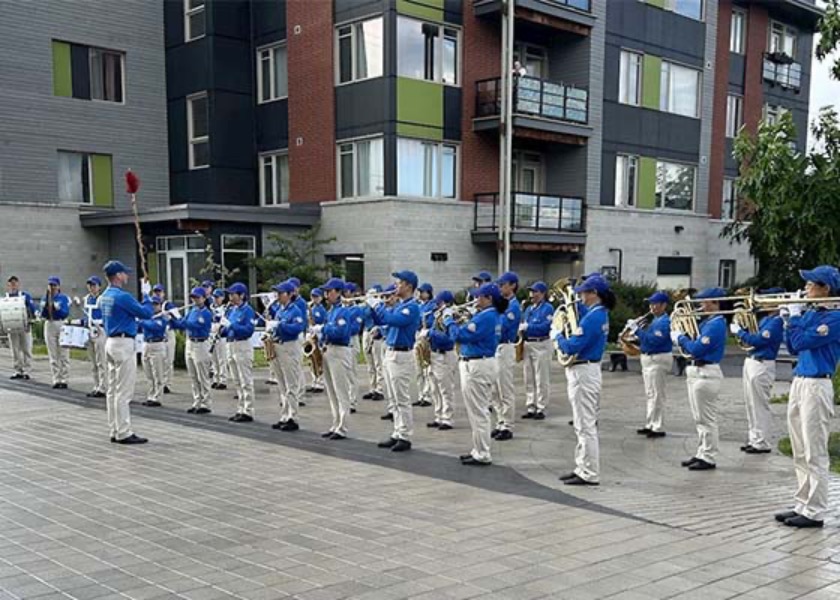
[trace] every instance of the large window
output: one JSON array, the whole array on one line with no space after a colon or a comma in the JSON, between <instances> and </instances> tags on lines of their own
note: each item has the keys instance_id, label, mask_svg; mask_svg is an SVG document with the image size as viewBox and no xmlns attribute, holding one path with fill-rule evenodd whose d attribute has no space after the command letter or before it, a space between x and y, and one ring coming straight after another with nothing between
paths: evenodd
<instances>
[{"instance_id":1,"label":"large window","mask_svg":"<svg viewBox=\"0 0 840 600\"><path fill-rule=\"evenodd\" d=\"M287 68L287 49L285 44L258 49L257 54L257 68L258 100L262 103L288 97Z\"/></svg>"},{"instance_id":2,"label":"large window","mask_svg":"<svg viewBox=\"0 0 840 600\"><path fill-rule=\"evenodd\" d=\"M721 260L719 264L719 280L718 285L723 288L730 288L734 287L736 280L735 281L736 270L736 260Z\"/></svg>"},{"instance_id":3,"label":"large window","mask_svg":"<svg viewBox=\"0 0 840 600\"><path fill-rule=\"evenodd\" d=\"M400 16L397 25L397 68L399 76L438 82L451 85L458 85L460 77L460 54L459 45L460 31L456 29Z\"/></svg>"},{"instance_id":4,"label":"large window","mask_svg":"<svg viewBox=\"0 0 840 600\"><path fill-rule=\"evenodd\" d=\"M403 138L399 138L397 145L398 179L398 194L404 196L420 197L455 198L457 191L458 149L456 145Z\"/></svg>"},{"instance_id":5,"label":"large window","mask_svg":"<svg viewBox=\"0 0 840 600\"><path fill-rule=\"evenodd\" d=\"M725 133L726 137L731 138L736 137L743 123L743 96L729 95L727 97L726 124L726 129Z\"/></svg>"},{"instance_id":6,"label":"large window","mask_svg":"<svg viewBox=\"0 0 840 600\"><path fill-rule=\"evenodd\" d=\"M737 214L738 204L738 197L736 184L736 180L733 178L724 178L723 182L721 218L725 220L733 220Z\"/></svg>"},{"instance_id":7,"label":"large window","mask_svg":"<svg viewBox=\"0 0 840 600\"><path fill-rule=\"evenodd\" d=\"M618 155L616 159L615 190L615 206L636 206L639 160L638 156L626 155Z\"/></svg>"},{"instance_id":8,"label":"large window","mask_svg":"<svg viewBox=\"0 0 840 600\"><path fill-rule=\"evenodd\" d=\"M190 289L203 280L215 278L202 272L207 263L206 249L210 243L208 238L200 234L183 236L160 236L156 238L156 253L159 282L165 287L169 299L179 304L188 304Z\"/></svg>"},{"instance_id":9,"label":"large window","mask_svg":"<svg viewBox=\"0 0 840 600\"><path fill-rule=\"evenodd\" d=\"M641 103L642 58L642 54L626 51L621 51L620 63L619 102L637 106Z\"/></svg>"},{"instance_id":10,"label":"large window","mask_svg":"<svg viewBox=\"0 0 840 600\"><path fill-rule=\"evenodd\" d=\"M794 59L796 50L797 30L778 22L771 22L769 36L769 52L774 53L782 53Z\"/></svg>"},{"instance_id":11,"label":"large window","mask_svg":"<svg viewBox=\"0 0 840 600\"><path fill-rule=\"evenodd\" d=\"M122 103L124 96L124 54L117 52L96 48L89 48L91 99Z\"/></svg>"},{"instance_id":12,"label":"large window","mask_svg":"<svg viewBox=\"0 0 840 600\"><path fill-rule=\"evenodd\" d=\"M289 181L288 154L284 152L261 155L259 159L260 163L260 196L262 205L269 206L285 203L289 201Z\"/></svg>"},{"instance_id":13,"label":"large window","mask_svg":"<svg viewBox=\"0 0 840 600\"><path fill-rule=\"evenodd\" d=\"M657 163L655 199L657 207L682 210L692 210L693 206L696 174L696 168L689 165L661 161Z\"/></svg>"},{"instance_id":14,"label":"large window","mask_svg":"<svg viewBox=\"0 0 840 600\"><path fill-rule=\"evenodd\" d=\"M187 98L188 135L189 139L189 164L190 170L209 166L210 154L209 129L209 105L207 93L202 93Z\"/></svg>"},{"instance_id":15,"label":"large window","mask_svg":"<svg viewBox=\"0 0 840 600\"><path fill-rule=\"evenodd\" d=\"M779 122L783 115L789 112L784 106L765 104L763 110L763 119L769 124L775 124Z\"/></svg>"},{"instance_id":16,"label":"large window","mask_svg":"<svg viewBox=\"0 0 840 600\"><path fill-rule=\"evenodd\" d=\"M383 73L384 42L383 33L383 20L381 16L371 19L337 27L337 83L344 83L371 78L381 77Z\"/></svg>"},{"instance_id":17,"label":"large window","mask_svg":"<svg viewBox=\"0 0 840 600\"><path fill-rule=\"evenodd\" d=\"M662 61L661 73L660 110L694 118L699 117L699 102L700 80L701 75L699 71L673 63Z\"/></svg>"},{"instance_id":18,"label":"large window","mask_svg":"<svg viewBox=\"0 0 840 600\"><path fill-rule=\"evenodd\" d=\"M188 42L203 37L206 33L206 0L184 0L185 20L185 41Z\"/></svg>"},{"instance_id":19,"label":"large window","mask_svg":"<svg viewBox=\"0 0 840 600\"><path fill-rule=\"evenodd\" d=\"M703 0L665 0L666 7L681 15L697 20L703 19Z\"/></svg>"},{"instance_id":20,"label":"large window","mask_svg":"<svg viewBox=\"0 0 840 600\"><path fill-rule=\"evenodd\" d=\"M384 145L381 137L342 143L338 147L338 157L340 180L340 198L383 196L384 192Z\"/></svg>"},{"instance_id":21,"label":"large window","mask_svg":"<svg viewBox=\"0 0 840 600\"><path fill-rule=\"evenodd\" d=\"M58 194L60 202L65 203L93 204L92 169L90 155L83 153L58 151Z\"/></svg>"},{"instance_id":22,"label":"large window","mask_svg":"<svg viewBox=\"0 0 840 600\"><path fill-rule=\"evenodd\" d=\"M236 282L247 284L252 291L256 286L254 268L250 265L256 255L256 241L254 236L248 235L240 235L222 234L222 264L225 271L228 275L223 283L228 286Z\"/></svg>"},{"instance_id":23,"label":"large window","mask_svg":"<svg viewBox=\"0 0 840 600\"><path fill-rule=\"evenodd\" d=\"M747 20L747 13L741 10L733 9L731 17L730 42L730 52L741 54L745 54L746 42Z\"/></svg>"}]
</instances>

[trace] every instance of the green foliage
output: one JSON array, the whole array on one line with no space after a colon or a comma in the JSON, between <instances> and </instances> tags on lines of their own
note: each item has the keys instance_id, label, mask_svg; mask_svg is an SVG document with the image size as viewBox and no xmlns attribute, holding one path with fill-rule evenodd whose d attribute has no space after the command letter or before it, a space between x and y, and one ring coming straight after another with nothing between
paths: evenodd
<instances>
[{"instance_id":1,"label":"green foliage","mask_svg":"<svg viewBox=\"0 0 840 600\"><path fill-rule=\"evenodd\" d=\"M656 290L655 286L651 283L630 283L617 281L611 284L611 288L615 294L617 299L616 306L610 314L610 330L608 340L615 341L628 320L639 317L648 312L649 308L646 299L652 295Z\"/></svg>"},{"instance_id":2,"label":"green foliage","mask_svg":"<svg viewBox=\"0 0 840 600\"><path fill-rule=\"evenodd\" d=\"M840 432L833 432L829 434L828 447L828 452L830 459L830 470L836 473L840 473ZM781 453L787 456L792 456L792 451L791 442L789 437L783 437L778 444L778 448Z\"/></svg>"},{"instance_id":3,"label":"green foliage","mask_svg":"<svg viewBox=\"0 0 840 600\"><path fill-rule=\"evenodd\" d=\"M336 239L335 238L323 239L319 237L319 226L291 235L276 233L268 234L270 251L252 261L257 270L258 288L265 289L291 277L296 277L302 281L301 289L306 295L309 290L321 284L330 276L343 276L339 265L323 263L324 247Z\"/></svg>"},{"instance_id":4,"label":"green foliage","mask_svg":"<svg viewBox=\"0 0 840 600\"><path fill-rule=\"evenodd\" d=\"M199 272L201 276L201 281L191 277L191 287L196 287L200 285L203 280L212 280L214 283L214 288L222 288L234 278L241 271L237 268L232 270L227 269L221 264L215 261L213 244L210 238L201 234L205 241L205 264Z\"/></svg>"},{"instance_id":5,"label":"green foliage","mask_svg":"<svg viewBox=\"0 0 840 600\"><path fill-rule=\"evenodd\" d=\"M182 331L175 331L176 343L176 349L175 354L174 367L178 369L186 369L185 351L186 341L186 334Z\"/></svg>"},{"instance_id":6,"label":"green foliage","mask_svg":"<svg viewBox=\"0 0 840 600\"><path fill-rule=\"evenodd\" d=\"M37 320L31 322L31 331L33 340L33 344L45 344L44 331L44 321Z\"/></svg>"},{"instance_id":7,"label":"green foliage","mask_svg":"<svg viewBox=\"0 0 840 600\"><path fill-rule=\"evenodd\" d=\"M824 61L840 44L840 8L838 5L838 0L826 0L825 12L818 26L820 37L816 52L816 56L820 61ZM831 69L831 74L834 79L840 80L840 59L834 59Z\"/></svg>"},{"instance_id":8,"label":"green foliage","mask_svg":"<svg viewBox=\"0 0 840 600\"><path fill-rule=\"evenodd\" d=\"M783 394L771 397L770 404L787 404L789 401L789 394Z\"/></svg>"}]
</instances>

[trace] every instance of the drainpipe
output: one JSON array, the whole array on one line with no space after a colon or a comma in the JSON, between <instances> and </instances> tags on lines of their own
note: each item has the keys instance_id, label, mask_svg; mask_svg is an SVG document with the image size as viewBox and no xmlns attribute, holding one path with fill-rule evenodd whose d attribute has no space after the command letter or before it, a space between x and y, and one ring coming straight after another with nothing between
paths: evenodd
<instances>
[{"instance_id":1,"label":"drainpipe","mask_svg":"<svg viewBox=\"0 0 840 600\"><path fill-rule=\"evenodd\" d=\"M500 273L510 270L511 192L512 134L513 136L512 117L513 79L512 74L514 35L514 16L515 0L505 0L502 13L502 34L501 71L500 139L499 199L498 256L498 269Z\"/></svg>"}]
</instances>

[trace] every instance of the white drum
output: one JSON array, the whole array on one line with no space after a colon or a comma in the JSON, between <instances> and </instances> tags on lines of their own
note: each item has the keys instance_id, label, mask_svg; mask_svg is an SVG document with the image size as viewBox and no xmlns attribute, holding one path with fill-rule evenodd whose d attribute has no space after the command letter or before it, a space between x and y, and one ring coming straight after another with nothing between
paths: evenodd
<instances>
[{"instance_id":1,"label":"white drum","mask_svg":"<svg viewBox=\"0 0 840 600\"><path fill-rule=\"evenodd\" d=\"M68 325L62 325L61 328L59 340L59 346L66 348L86 348L90 333L88 329L83 327Z\"/></svg>"},{"instance_id":2,"label":"white drum","mask_svg":"<svg viewBox=\"0 0 840 600\"><path fill-rule=\"evenodd\" d=\"M25 296L20 296L0 298L0 327L7 333L14 333L26 331L29 325L29 315Z\"/></svg>"}]
</instances>

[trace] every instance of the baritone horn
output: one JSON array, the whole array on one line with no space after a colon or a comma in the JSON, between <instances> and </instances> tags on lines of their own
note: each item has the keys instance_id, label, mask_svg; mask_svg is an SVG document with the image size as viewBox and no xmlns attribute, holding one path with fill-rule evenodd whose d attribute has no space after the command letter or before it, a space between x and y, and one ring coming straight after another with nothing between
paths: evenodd
<instances>
[{"instance_id":1,"label":"baritone horn","mask_svg":"<svg viewBox=\"0 0 840 600\"><path fill-rule=\"evenodd\" d=\"M628 356L635 357L640 355L641 351L638 337L634 332L633 324L639 328L643 328L649 325L653 318L654 314L650 311L635 319L622 330L618 337L618 341L624 353Z\"/></svg>"},{"instance_id":2,"label":"baritone horn","mask_svg":"<svg viewBox=\"0 0 840 600\"><path fill-rule=\"evenodd\" d=\"M559 302L552 319L552 329L560 332L567 339L572 337L579 326L579 317L573 279L561 278L553 283L549 291L549 298ZM567 355L558 350L558 361L565 367L572 365L576 361L577 355Z\"/></svg>"}]
</instances>

